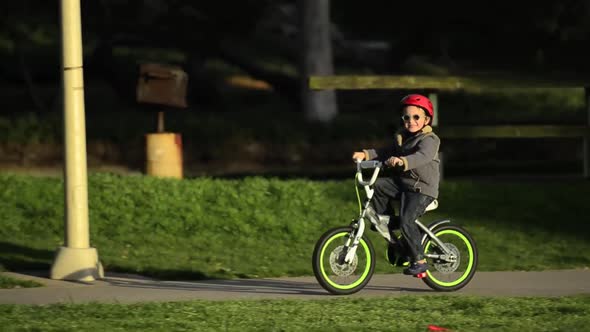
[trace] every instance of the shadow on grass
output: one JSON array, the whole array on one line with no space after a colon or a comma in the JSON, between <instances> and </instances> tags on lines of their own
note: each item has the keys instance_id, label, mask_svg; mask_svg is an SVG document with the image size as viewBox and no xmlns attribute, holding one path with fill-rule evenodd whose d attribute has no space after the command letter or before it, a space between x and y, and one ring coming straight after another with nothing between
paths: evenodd
<instances>
[{"instance_id":1,"label":"shadow on grass","mask_svg":"<svg viewBox=\"0 0 590 332\"><path fill-rule=\"evenodd\" d=\"M4 270L23 273L41 277L49 277L49 272L55 255L55 251L43 249L38 249L19 244L0 241L0 271ZM209 274L202 271L194 270L184 270L149 268L143 268L140 272L136 269L115 264L111 265L102 261L106 273L115 273L141 275L146 277L172 281L185 280L228 280L238 278L249 279L247 275L237 274L217 273Z\"/></svg>"},{"instance_id":2,"label":"shadow on grass","mask_svg":"<svg viewBox=\"0 0 590 332\"><path fill-rule=\"evenodd\" d=\"M0 241L0 271L5 270L16 272L22 272L41 277L48 277L55 254L55 251L34 248L23 245L8 242ZM141 271L120 266L107 264L104 269L108 272L113 272L135 274L141 274L148 277L173 280L195 280L218 279L229 279L236 276L227 276L209 275L201 271L179 270L155 269L145 269Z\"/></svg>"},{"instance_id":3,"label":"shadow on grass","mask_svg":"<svg viewBox=\"0 0 590 332\"><path fill-rule=\"evenodd\" d=\"M0 269L3 268L11 271L32 270L40 270L49 269L55 253L54 251L33 248L17 244L0 241Z\"/></svg>"},{"instance_id":4,"label":"shadow on grass","mask_svg":"<svg viewBox=\"0 0 590 332\"><path fill-rule=\"evenodd\" d=\"M230 279L230 276L220 277L221 276L207 274L201 271L191 270L179 270L161 269L147 268L140 271L116 265L110 265L104 265L105 273L111 273L109 272L128 274L139 274L146 277L170 280L197 280L226 279Z\"/></svg>"}]
</instances>

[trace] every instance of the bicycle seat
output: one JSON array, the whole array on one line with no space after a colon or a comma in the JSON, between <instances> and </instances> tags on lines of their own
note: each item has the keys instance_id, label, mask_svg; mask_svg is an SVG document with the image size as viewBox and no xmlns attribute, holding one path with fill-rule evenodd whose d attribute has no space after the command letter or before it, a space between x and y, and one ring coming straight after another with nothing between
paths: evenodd
<instances>
[{"instance_id":1,"label":"bicycle seat","mask_svg":"<svg viewBox=\"0 0 590 332\"><path fill-rule=\"evenodd\" d=\"M434 200L426 207L425 211L429 211L434 210L438 207L438 200L434 199L436 200Z\"/></svg>"}]
</instances>

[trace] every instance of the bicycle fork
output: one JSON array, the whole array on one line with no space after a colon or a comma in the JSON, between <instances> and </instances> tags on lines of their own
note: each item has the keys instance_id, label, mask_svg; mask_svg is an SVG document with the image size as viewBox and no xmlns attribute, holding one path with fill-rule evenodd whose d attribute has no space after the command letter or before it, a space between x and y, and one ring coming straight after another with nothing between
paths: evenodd
<instances>
[{"instance_id":1,"label":"bicycle fork","mask_svg":"<svg viewBox=\"0 0 590 332\"><path fill-rule=\"evenodd\" d=\"M357 220L353 221L351 225L353 229L345 244L344 250L341 252L346 254L343 258L342 255L339 260L340 265L345 263L348 264L352 262L356 254L357 249L365 230L365 222L362 216Z\"/></svg>"}]
</instances>

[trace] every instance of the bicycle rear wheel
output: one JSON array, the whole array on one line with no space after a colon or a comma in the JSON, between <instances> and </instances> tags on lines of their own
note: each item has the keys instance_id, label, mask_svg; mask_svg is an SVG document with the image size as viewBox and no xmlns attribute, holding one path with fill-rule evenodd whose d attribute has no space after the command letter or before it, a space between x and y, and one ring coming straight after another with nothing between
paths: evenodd
<instances>
[{"instance_id":1,"label":"bicycle rear wheel","mask_svg":"<svg viewBox=\"0 0 590 332\"><path fill-rule=\"evenodd\" d=\"M375 264L375 257L373 245L367 237L363 236L358 244L354 258L350 263L344 262L344 258L350 249L346 244L352 232L352 227L340 227L329 230L322 235L316 244L312 258L313 268L314 274L319 284L330 293L340 295L352 294L364 288L371 278L374 272Z\"/></svg>"},{"instance_id":2,"label":"bicycle rear wheel","mask_svg":"<svg viewBox=\"0 0 590 332\"><path fill-rule=\"evenodd\" d=\"M454 291L462 288L469 283L475 274L478 262L478 252L475 242L466 230L458 226L452 225L444 225L433 230L434 234L444 243L446 247L452 251L455 257L454 261L439 259L427 258L430 268L427 272L427 277L422 279L427 285L433 289L441 291ZM431 254L438 255L444 254L442 250L431 238L427 238L424 244L424 249L425 255Z\"/></svg>"}]
</instances>

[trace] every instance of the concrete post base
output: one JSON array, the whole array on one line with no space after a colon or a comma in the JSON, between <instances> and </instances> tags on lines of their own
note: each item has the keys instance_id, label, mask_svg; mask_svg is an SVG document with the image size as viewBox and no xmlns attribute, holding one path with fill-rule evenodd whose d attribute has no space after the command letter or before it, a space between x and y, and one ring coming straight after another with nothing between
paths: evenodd
<instances>
[{"instance_id":1,"label":"concrete post base","mask_svg":"<svg viewBox=\"0 0 590 332\"><path fill-rule=\"evenodd\" d=\"M94 248L71 248L62 246L57 251L54 262L51 268L50 275L50 279L55 279L79 281L93 281L97 279L102 279L104 276L103 268L98 259L98 251Z\"/></svg>"}]
</instances>

